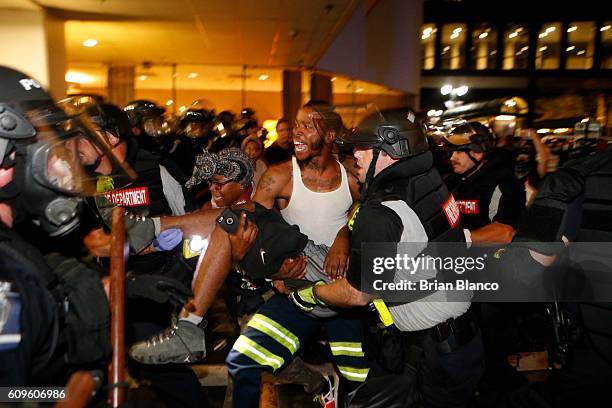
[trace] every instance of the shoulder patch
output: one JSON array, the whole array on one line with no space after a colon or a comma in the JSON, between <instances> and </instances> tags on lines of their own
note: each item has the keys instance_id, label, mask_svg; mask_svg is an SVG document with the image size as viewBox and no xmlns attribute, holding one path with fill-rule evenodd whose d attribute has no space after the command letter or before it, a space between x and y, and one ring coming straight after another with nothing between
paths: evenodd
<instances>
[{"instance_id":1,"label":"shoulder patch","mask_svg":"<svg viewBox=\"0 0 612 408\"><path fill-rule=\"evenodd\" d=\"M452 194L450 194L446 202L442 205L442 209L445 215L447 220L452 228L454 228L457 226L460 219L460 211L458 206Z\"/></svg>"}]
</instances>

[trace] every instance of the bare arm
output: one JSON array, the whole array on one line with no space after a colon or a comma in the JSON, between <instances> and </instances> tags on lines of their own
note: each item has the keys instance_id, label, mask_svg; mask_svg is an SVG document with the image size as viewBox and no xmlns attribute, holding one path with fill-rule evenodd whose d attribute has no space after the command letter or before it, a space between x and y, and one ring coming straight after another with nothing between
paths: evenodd
<instances>
[{"instance_id":1,"label":"bare arm","mask_svg":"<svg viewBox=\"0 0 612 408\"><path fill-rule=\"evenodd\" d=\"M272 166L270 166L262 176L257 186L253 200L268 209L273 209L276 199L283 198L282 195L283 191L291 177L291 161Z\"/></svg>"},{"instance_id":2,"label":"bare arm","mask_svg":"<svg viewBox=\"0 0 612 408\"><path fill-rule=\"evenodd\" d=\"M196 234L206 236L211 234L216 224L216 220L224 210L223 208L200 210L192 213L180 216L168 216L160 218L161 229L162 231L170 228L178 228L182 230L185 235L192 235ZM243 208L252 211L253 209L253 203L232 207L233 208Z\"/></svg>"},{"instance_id":3,"label":"bare arm","mask_svg":"<svg viewBox=\"0 0 612 408\"><path fill-rule=\"evenodd\" d=\"M364 306L371 302L374 296L361 292L350 285L346 279L342 279L325 285L316 286L314 290L316 297L329 306L342 307L350 308L351 307Z\"/></svg>"},{"instance_id":4,"label":"bare arm","mask_svg":"<svg viewBox=\"0 0 612 408\"><path fill-rule=\"evenodd\" d=\"M515 232L514 228L509 225L497 222L493 222L485 226L475 230L470 230L472 242L477 243L510 243Z\"/></svg>"}]
</instances>

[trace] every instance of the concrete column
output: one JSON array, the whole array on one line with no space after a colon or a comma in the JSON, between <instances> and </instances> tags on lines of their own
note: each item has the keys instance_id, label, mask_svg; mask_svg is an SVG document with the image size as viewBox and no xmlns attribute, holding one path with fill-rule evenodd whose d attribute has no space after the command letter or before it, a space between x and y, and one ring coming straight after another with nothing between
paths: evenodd
<instances>
[{"instance_id":1,"label":"concrete column","mask_svg":"<svg viewBox=\"0 0 612 408\"><path fill-rule=\"evenodd\" d=\"M135 66L110 66L108 69L108 100L112 103L121 107L122 107L134 99L134 84Z\"/></svg>"},{"instance_id":2,"label":"concrete column","mask_svg":"<svg viewBox=\"0 0 612 408\"><path fill-rule=\"evenodd\" d=\"M302 104L302 96L301 92L302 79L302 75L301 71L283 70L283 116L291 121L291 124L295 120L297 113Z\"/></svg>"},{"instance_id":3,"label":"concrete column","mask_svg":"<svg viewBox=\"0 0 612 408\"><path fill-rule=\"evenodd\" d=\"M63 20L57 19L47 13L43 9L33 5L30 9L0 9L0 40L1 44L0 64L24 72L40 82L53 98L58 99L65 97L66 93L65 74L66 70L64 24Z\"/></svg>"},{"instance_id":4,"label":"concrete column","mask_svg":"<svg viewBox=\"0 0 612 408\"><path fill-rule=\"evenodd\" d=\"M332 104L332 85L330 76L318 73L312 73L311 75L310 98L313 100L323 101L327 103Z\"/></svg>"}]
</instances>

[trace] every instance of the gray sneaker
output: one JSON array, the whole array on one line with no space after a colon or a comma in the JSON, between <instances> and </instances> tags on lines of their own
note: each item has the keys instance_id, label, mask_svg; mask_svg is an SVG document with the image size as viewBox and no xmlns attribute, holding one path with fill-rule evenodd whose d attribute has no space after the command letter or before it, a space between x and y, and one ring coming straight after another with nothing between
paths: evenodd
<instances>
[{"instance_id":1,"label":"gray sneaker","mask_svg":"<svg viewBox=\"0 0 612 408\"><path fill-rule=\"evenodd\" d=\"M176 324L155 335L147 340L136 343L130 348L129 353L130 357L136 361L145 364L151 364L155 365L173 363L193 363L206 358L205 333L203 324L197 325L185 320L179 320Z\"/></svg>"}]
</instances>

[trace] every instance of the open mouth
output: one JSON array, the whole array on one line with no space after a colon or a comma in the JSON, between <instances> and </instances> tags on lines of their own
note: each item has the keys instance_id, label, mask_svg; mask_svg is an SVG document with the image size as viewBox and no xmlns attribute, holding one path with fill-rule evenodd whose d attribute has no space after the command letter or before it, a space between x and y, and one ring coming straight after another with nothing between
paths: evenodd
<instances>
[{"instance_id":1,"label":"open mouth","mask_svg":"<svg viewBox=\"0 0 612 408\"><path fill-rule=\"evenodd\" d=\"M307 145L303 143L299 142L294 142L294 150L297 152L299 152L307 150Z\"/></svg>"}]
</instances>

